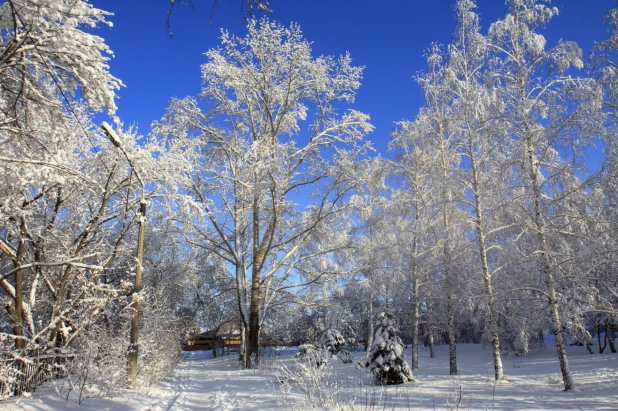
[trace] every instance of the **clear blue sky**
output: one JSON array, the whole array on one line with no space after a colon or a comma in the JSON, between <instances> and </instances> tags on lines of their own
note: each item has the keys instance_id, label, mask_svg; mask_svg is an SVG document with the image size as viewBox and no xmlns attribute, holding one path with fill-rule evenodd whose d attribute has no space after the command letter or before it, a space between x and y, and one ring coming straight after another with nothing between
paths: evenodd
<instances>
[{"instance_id":1,"label":"clear blue sky","mask_svg":"<svg viewBox=\"0 0 618 411\"><path fill-rule=\"evenodd\" d=\"M364 78L354 108L369 114L376 130L368 137L383 156L395 121L414 118L422 102L421 94L411 76L424 68L423 51L433 42L449 43L454 27L454 0L270 0L272 14L270 18L287 26L291 21L299 23L306 39L313 42L314 55L338 55L348 50L356 64L365 66ZM212 0L194 0L194 8L176 6L171 23L174 36L171 40L164 29L169 0L92 0L92 5L115 14L110 19L114 25L111 29L104 27L95 32L104 38L116 55L110 62L112 73L127 85L119 92L118 114L125 125L136 123L141 133L147 134L152 121L162 118L170 98L198 94L201 84L200 65L206 61L204 52L219 45L220 27L240 36L245 35L239 0L219 0L211 23ZM608 27L602 24L604 12L617 5L616 0L554 0L552 4L560 8L560 14L543 32L551 47L560 39L577 41L587 54L594 42L606 39ZM496 20L503 17L506 10L503 0L477 0L483 32Z\"/></svg>"}]
</instances>

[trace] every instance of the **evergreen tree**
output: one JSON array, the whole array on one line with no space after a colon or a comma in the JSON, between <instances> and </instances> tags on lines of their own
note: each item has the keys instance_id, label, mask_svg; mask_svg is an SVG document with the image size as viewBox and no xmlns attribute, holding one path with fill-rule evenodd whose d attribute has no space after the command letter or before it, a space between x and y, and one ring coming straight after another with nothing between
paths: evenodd
<instances>
[{"instance_id":1,"label":"evergreen tree","mask_svg":"<svg viewBox=\"0 0 618 411\"><path fill-rule=\"evenodd\" d=\"M324 349L332 353L333 354L337 354L341 349L345 345L346 341L342 334L339 330L332 328L328 328L324 333L321 338L321 343Z\"/></svg>"},{"instance_id":2,"label":"evergreen tree","mask_svg":"<svg viewBox=\"0 0 618 411\"><path fill-rule=\"evenodd\" d=\"M349 351L342 349L346 343L346 340L342 333L338 330L333 328L328 328L324 333L321 338L321 343L323 350L331 354L332 356L337 358L341 361L346 364L352 363L354 361L354 357Z\"/></svg>"},{"instance_id":3,"label":"evergreen tree","mask_svg":"<svg viewBox=\"0 0 618 411\"><path fill-rule=\"evenodd\" d=\"M365 366L374 374L374 383L383 385L401 384L410 381L415 381L410 366L405 362L404 349L404 345L401 339L398 335L399 331L394 315L390 313L383 313L378 316L378 325L374 337L371 349L366 361Z\"/></svg>"}]
</instances>

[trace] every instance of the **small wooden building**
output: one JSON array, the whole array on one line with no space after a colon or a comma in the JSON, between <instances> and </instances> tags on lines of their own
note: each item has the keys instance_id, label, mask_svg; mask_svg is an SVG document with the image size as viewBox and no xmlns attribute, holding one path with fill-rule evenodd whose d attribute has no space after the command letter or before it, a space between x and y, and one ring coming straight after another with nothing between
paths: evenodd
<instances>
[{"instance_id":1,"label":"small wooden building","mask_svg":"<svg viewBox=\"0 0 618 411\"><path fill-rule=\"evenodd\" d=\"M215 348L220 349L239 349L241 344L240 332L234 324L227 323L214 330L210 330L191 336L187 339L187 343L183 346L183 350L187 351L204 350L211 350Z\"/></svg>"},{"instance_id":2,"label":"small wooden building","mask_svg":"<svg viewBox=\"0 0 618 411\"><path fill-rule=\"evenodd\" d=\"M216 343L218 349L222 345L216 335L215 331L207 331L189 337L186 343L183 347L183 350L187 351L204 350L212 350Z\"/></svg>"}]
</instances>

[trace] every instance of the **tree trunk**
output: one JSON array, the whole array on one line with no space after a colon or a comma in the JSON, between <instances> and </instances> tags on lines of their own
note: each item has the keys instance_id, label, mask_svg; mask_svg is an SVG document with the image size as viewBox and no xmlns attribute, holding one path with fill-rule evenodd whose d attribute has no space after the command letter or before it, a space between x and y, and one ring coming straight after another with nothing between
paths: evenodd
<instances>
[{"instance_id":1,"label":"tree trunk","mask_svg":"<svg viewBox=\"0 0 618 411\"><path fill-rule=\"evenodd\" d=\"M371 349L373 342L374 331L373 314L373 283L370 286L369 298L368 321L368 330L367 343L365 348L367 352Z\"/></svg>"},{"instance_id":2,"label":"tree trunk","mask_svg":"<svg viewBox=\"0 0 618 411\"><path fill-rule=\"evenodd\" d=\"M412 354L411 352L412 362L411 366L412 370L417 370L419 366L418 350L419 340L419 311L420 307L419 294L419 277L418 266L416 259L418 256L418 248L417 237L415 237L412 243L412 249L415 260L412 271L412 293L413 302L412 335ZM417 199L415 203L415 221L418 222L420 218L420 201Z\"/></svg>"},{"instance_id":3,"label":"tree trunk","mask_svg":"<svg viewBox=\"0 0 618 411\"><path fill-rule=\"evenodd\" d=\"M248 322L245 361L245 368L252 368L257 366L259 361L259 354L258 350L259 346L260 314L261 290L261 270L266 257L265 252L265 247L268 235L272 236L272 232L267 231L261 245L260 242L260 216L259 193L253 193L252 218L252 247L253 251L252 258L251 288L249 310L249 324ZM254 177L254 184L258 187L258 178L256 174ZM277 210L272 210L275 214Z\"/></svg>"},{"instance_id":4,"label":"tree trunk","mask_svg":"<svg viewBox=\"0 0 618 411\"><path fill-rule=\"evenodd\" d=\"M434 341L433 326L429 321L428 324L428 338L430 354L430 358L436 358L435 347Z\"/></svg>"},{"instance_id":5,"label":"tree trunk","mask_svg":"<svg viewBox=\"0 0 618 411\"><path fill-rule=\"evenodd\" d=\"M236 200L234 203L234 252L233 252L235 267L235 275L238 307L241 342L239 352L239 363L245 366L246 362L248 347L248 336L247 332L249 324L249 319L247 313L246 273L245 261L243 256L241 231L242 208ZM237 199L241 197L241 191L235 179L234 184L234 195Z\"/></svg>"},{"instance_id":6,"label":"tree trunk","mask_svg":"<svg viewBox=\"0 0 618 411\"><path fill-rule=\"evenodd\" d=\"M449 204L451 203L452 197L448 191L446 185L449 179L448 168L448 161L446 157L446 149L444 139L440 143L440 148L443 184L441 198L442 215L445 240L442 250L442 256L444 268L447 297L447 324L449 340L449 369L450 375L457 375L456 343L455 324L455 299L453 289L453 279L451 269L449 235L450 219L450 215L448 211ZM442 128L442 124L439 125L441 136L443 133Z\"/></svg>"},{"instance_id":7,"label":"tree trunk","mask_svg":"<svg viewBox=\"0 0 618 411\"><path fill-rule=\"evenodd\" d=\"M565 391L574 388L574 384L569 365L567 353L562 331L562 324L560 319L554 281L546 246L544 231L540 231L539 236L544 246L544 263L542 268L545 273L549 306L550 306L551 318L553 332L555 336L555 344L560 364L561 372L563 377L564 387Z\"/></svg>"},{"instance_id":8,"label":"tree trunk","mask_svg":"<svg viewBox=\"0 0 618 411\"><path fill-rule=\"evenodd\" d=\"M456 348L455 319L454 321L454 298L449 285L449 293L447 305L448 326L449 346L449 369L450 375L457 375L458 373L457 367Z\"/></svg>"},{"instance_id":9,"label":"tree trunk","mask_svg":"<svg viewBox=\"0 0 618 411\"><path fill-rule=\"evenodd\" d=\"M531 133L527 132L525 136L526 142L526 153L533 192L534 207L535 219L534 217L541 256L541 271L545 278L548 302L550 308L552 328L553 333L555 336L555 345L559 360L565 391L570 390L575 387L569 365L563 334L562 325L559 314L555 283L551 266L551 259L548 250L545 231L545 224L542 212L541 202L542 194L540 186L538 164L534 156Z\"/></svg>"},{"instance_id":10,"label":"tree trunk","mask_svg":"<svg viewBox=\"0 0 618 411\"><path fill-rule=\"evenodd\" d=\"M583 343L584 347L586 348L589 353L589 354L593 354L593 351L587 339L588 338L586 338Z\"/></svg>"},{"instance_id":11,"label":"tree trunk","mask_svg":"<svg viewBox=\"0 0 618 411\"><path fill-rule=\"evenodd\" d=\"M249 318L249 324L247 344L247 350L245 360L245 367L248 368L257 367L259 360L258 350L259 346L259 333L260 323L259 319L260 301L260 273L255 271L252 275L252 281L250 307Z\"/></svg>"},{"instance_id":12,"label":"tree trunk","mask_svg":"<svg viewBox=\"0 0 618 411\"><path fill-rule=\"evenodd\" d=\"M418 286L418 280L416 277L416 273L413 273L413 304L412 327L412 345L411 362L411 366L412 370L418 370L418 345L419 341L418 337L419 329L419 309ZM414 270L416 271L416 266Z\"/></svg>"},{"instance_id":13,"label":"tree trunk","mask_svg":"<svg viewBox=\"0 0 618 411\"><path fill-rule=\"evenodd\" d=\"M240 325L240 330L241 342L239 352L239 363L243 365L244 367L245 363L246 353L247 349L247 345L246 328L243 320L241 320ZM228 354L229 352L229 347L228 349Z\"/></svg>"},{"instance_id":14,"label":"tree trunk","mask_svg":"<svg viewBox=\"0 0 618 411\"><path fill-rule=\"evenodd\" d=\"M611 353L617 353L616 348L614 340L614 336L615 330L612 322L610 318L606 318L606 335L609 346Z\"/></svg>"},{"instance_id":15,"label":"tree trunk","mask_svg":"<svg viewBox=\"0 0 618 411\"><path fill-rule=\"evenodd\" d=\"M239 352L239 362L243 367L251 367L251 358L250 337L249 333L250 327L250 307L248 303L247 280L246 263L244 255L243 242L244 237L242 232L244 224L243 207L239 201L234 201L234 236L233 255L235 267L235 276L240 330L240 336L241 342ZM242 198L242 188L236 180L234 180L234 199ZM260 233L255 231L258 229L255 226L252 240L253 242L254 259L257 247L256 243ZM258 210L254 209L253 216L254 224L259 217ZM258 206L256 205L257 199L254 199L254 208ZM235 169L234 175L237 175L239 169Z\"/></svg>"},{"instance_id":16,"label":"tree trunk","mask_svg":"<svg viewBox=\"0 0 618 411\"><path fill-rule=\"evenodd\" d=\"M21 268L23 257L25 250L25 239L21 236L15 260L15 267L18 268L15 274L15 303L13 320L14 320L13 332L15 336L15 349L21 349L25 348L23 320L22 321L23 313L23 271Z\"/></svg>"},{"instance_id":17,"label":"tree trunk","mask_svg":"<svg viewBox=\"0 0 618 411\"><path fill-rule=\"evenodd\" d=\"M488 300L490 316L489 321L490 335L491 335L494 366L494 375L496 381L504 380L503 367L501 359L501 352L498 330L498 323L497 312L495 306L495 301L493 293L493 289L491 283L491 277L485 277L486 290L488 294Z\"/></svg>"},{"instance_id":18,"label":"tree trunk","mask_svg":"<svg viewBox=\"0 0 618 411\"><path fill-rule=\"evenodd\" d=\"M599 354L603 354L604 351L607 345L607 338L606 336L603 340L605 344L601 345L601 339L600 335L602 330L601 322L599 322L597 326L597 334L598 346ZM607 336L607 332L604 334Z\"/></svg>"},{"instance_id":19,"label":"tree trunk","mask_svg":"<svg viewBox=\"0 0 618 411\"><path fill-rule=\"evenodd\" d=\"M489 271L485 230L485 224L480 191L481 189L479 171L477 167L476 155L472 136L470 133L468 144L468 153L471 163L475 204L476 222L476 231L479 248L479 255L483 279L488 300L489 316L489 328L492 344L492 350L494 365L494 375L496 382L504 379L503 367L501 359L500 344L498 329L498 318L492 284L492 275Z\"/></svg>"},{"instance_id":20,"label":"tree trunk","mask_svg":"<svg viewBox=\"0 0 618 411\"><path fill-rule=\"evenodd\" d=\"M127 356L128 368L127 384L129 389L135 389L137 376L138 348L139 319L140 315L140 301L133 296L133 302L134 316L133 314L130 336L130 344ZM145 216L147 203L144 199L140 203L139 229L137 251L137 263L134 290L134 294L141 292L141 285L143 265L143 253L145 229Z\"/></svg>"},{"instance_id":21,"label":"tree trunk","mask_svg":"<svg viewBox=\"0 0 618 411\"><path fill-rule=\"evenodd\" d=\"M448 262L446 260L446 249L445 251L445 270L447 294L447 326L449 342L449 371L450 375L457 375L458 373L457 367L456 348L455 316L455 300L453 291L452 278Z\"/></svg>"}]
</instances>

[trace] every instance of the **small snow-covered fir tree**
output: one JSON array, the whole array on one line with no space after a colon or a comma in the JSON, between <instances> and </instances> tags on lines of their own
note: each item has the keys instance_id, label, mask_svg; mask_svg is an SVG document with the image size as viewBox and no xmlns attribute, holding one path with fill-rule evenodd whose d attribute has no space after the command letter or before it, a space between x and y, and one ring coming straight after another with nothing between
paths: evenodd
<instances>
[{"instance_id":1,"label":"small snow-covered fir tree","mask_svg":"<svg viewBox=\"0 0 618 411\"><path fill-rule=\"evenodd\" d=\"M318 350L315 345L308 343L307 344L303 344L299 346L299 350L295 356L297 358L301 358L312 354Z\"/></svg>"},{"instance_id":2,"label":"small snow-covered fir tree","mask_svg":"<svg viewBox=\"0 0 618 411\"><path fill-rule=\"evenodd\" d=\"M374 374L374 383L384 385L401 384L410 381L414 381L412 370L409 365L405 362L404 349L404 344L398 335L399 331L395 318L392 313L381 313L378 318L378 322L371 349L365 363L365 367Z\"/></svg>"},{"instance_id":3,"label":"small snow-covered fir tree","mask_svg":"<svg viewBox=\"0 0 618 411\"><path fill-rule=\"evenodd\" d=\"M326 362L330 355L323 350L310 343L299 345L299 350L295 357L296 358L307 361L310 364L315 366L319 368L323 366Z\"/></svg>"},{"instance_id":4,"label":"small snow-covered fir tree","mask_svg":"<svg viewBox=\"0 0 618 411\"><path fill-rule=\"evenodd\" d=\"M333 356L337 358L346 364L354 362L354 357L351 353L341 348L346 344L346 340L343 335L339 330L332 328L328 328L324 333L321 338L321 342L322 348Z\"/></svg>"},{"instance_id":5,"label":"small snow-covered fir tree","mask_svg":"<svg viewBox=\"0 0 618 411\"><path fill-rule=\"evenodd\" d=\"M321 345L327 350L333 354L337 354L346 343L345 338L339 330L332 328L328 328L324 333L321 338Z\"/></svg>"}]
</instances>

